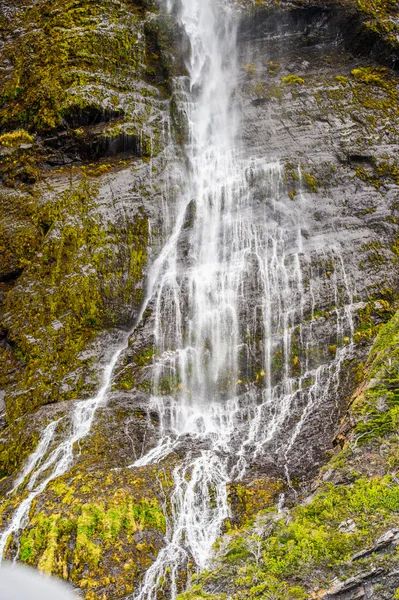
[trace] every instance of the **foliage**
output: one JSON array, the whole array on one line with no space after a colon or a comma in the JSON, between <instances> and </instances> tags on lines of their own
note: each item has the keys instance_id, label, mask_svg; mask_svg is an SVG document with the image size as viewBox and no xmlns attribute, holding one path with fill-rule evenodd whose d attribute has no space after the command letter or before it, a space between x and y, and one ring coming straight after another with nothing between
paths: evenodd
<instances>
[{"instance_id":1,"label":"foliage","mask_svg":"<svg viewBox=\"0 0 399 600\"><path fill-rule=\"evenodd\" d=\"M370 356L368 369L371 382L367 388L356 400L352 409L357 419L356 432L361 438L361 443L365 443L370 439L385 437L389 433L396 432L399 424L399 312L385 325L381 327L372 349Z\"/></svg>"},{"instance_id":2,"label":"foliage","mask_svg":"<svg viewBox=\"0 0 399 600\"><path fill-rule=\"evenodd\" d=\"M332 569L347 563L352 554L359 548L370 542L387 523L396 520L399 507L399 487L393 485L390 476L372 479L359 478L350 486L336 486L328 483L308 505L294 508L288 521L277 519L273 513L258 518L253 529L233 532L230 543L223 557L218 559L227 569L231 567L237 574L234 580L235 597L246 598L270 597L278 599L307 597L305 590L294 583L299 574L302 581L308 578L316 579L317 585L327 585ZM351 519L356 525L353 533L345 532L341 525ZM199 577L199 583L203 584L217 576L218 571ZM263 530L269 531L267 536L252 532Z\"/></svg>"}]
</instances>

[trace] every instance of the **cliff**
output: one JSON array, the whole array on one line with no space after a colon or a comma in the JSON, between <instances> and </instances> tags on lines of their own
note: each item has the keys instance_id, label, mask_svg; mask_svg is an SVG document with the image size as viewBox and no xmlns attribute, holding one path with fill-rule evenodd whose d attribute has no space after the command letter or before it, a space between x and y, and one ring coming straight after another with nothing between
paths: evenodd
<instances>
[{"instance_id":1,"label":"cliff","mask_svg":"<svg viewBox=\"0 0 399 600\"><path fill-rule=\"evenodd\" d=\"M0 87L0 359L0 528L6 528L35 485L26 479L9 495L26 460L43 443L46 426L57 420L45 457L73 431L72 408L99 391L105 366L127 335L128 340L117 363L107 401L99 405L90 432L73 444L74 463L34 497L21 535L9 536L4 554L72 582L88 600L125 598L137 589L142 577L161 551L173 512L173 471L196 446L188 437L164 461L131 469L132 463L159 442L162 415L150 405L153 366L157 359L154 338L155 302L151 300L140 315L148 285L147 274L173 228L174 211L183 178L188 129L178 82L186 78L187 39L175 19L152 1L41 0L37 2L1 2ZM399 589L397 546L399 542L397 461L398 335L399 102L397 4L390 0L267 2L236 2L238 83L234 99L241 113L241 155L253 218L284 228L286 257L271 275L281 279L282 296L269 298L274 315L288 314L289 323L273 322L276 332L270 356L271 375L263 368L264 343L257 314L261 284L255 256L248 257L247 301L240 306L240 318L247 326L246 352L240 354L237 396L260 395L268 376L276 390L285 377L291 381L292 403L265 414L252 443L264 438L243 479L228 484L229 513L210 568L197 576L183 598L374 598L393 598ZM166 402L183 384L169 375L158 381L158 393ZM191 557L176 580L181 593L193 567ZM189 254L190 243L186 232L178 243L183 262ZM278 424L278 437L265 430L265 422ZM241 425L232 443L234 453L239 451ZM187 210L185 233L195 216ZM159 597L171 594L167 579ZM289 330L289 345L281 331Z\"/></svg>"}]
</instances>

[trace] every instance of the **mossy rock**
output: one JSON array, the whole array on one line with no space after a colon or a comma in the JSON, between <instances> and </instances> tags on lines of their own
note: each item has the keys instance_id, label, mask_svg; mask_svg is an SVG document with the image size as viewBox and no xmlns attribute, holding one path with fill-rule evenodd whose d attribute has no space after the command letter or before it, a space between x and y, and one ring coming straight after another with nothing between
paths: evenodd
<instances>
[{"instance_id":1,"label":"mossy rock","mask_svg":"<svg viewBox=\"0 0 399 600\"><path fill-rule=\"evenodd\" d=\"M1 349L5 367L0 384L6 391L7 421L10 425L24 414L33 412L45 404L86 397L98 387L95 353L86 352L103 330L128 325L132 314L140 306L143 296L143 270L147 261L148 218L139 209L133 221L111 223L103 220L97 208L98 184L77 178L64 193L50 195L25 208L29 215L32 231L39 232L37 240L27 247L24 243L30 231L26 230L18 249L5 255L11 257L3 263L9 269L23 267L23 272L5 296L1 320L1 325L6 337L6 347ZM0 468L4 473L11 473L21 456L18 452L11 463L3 462ZM39 253L36 245L42 240ZM16 245L18 236L12 238ZM2 459L5 450L3 441ZM9 440L6 431L4 439Z\"/></svg>"},{"instance_id":2,"label":"mossy rock","mask_svg":"<svg viewBox=\"0 0 399 600\"><path fill-rule=\"evenodd\" d=\"M72 582L84 591L84 597L89 600L101 600L104 596L121 599L136 590L141 577L145 571L149 567L164 544L166 521L162 506L164 497L171 484L169 470L151 466L138 469L98 470L88 472L77 467L60 479L53 481L31 509L30 522L20 538L19 561ZM9 542L8 552L12 553L14 542Z\"/></svg>"},{"instance_id":3,"label":"mossy rock","mask_svg":"<svg viewBox=\"0 0 399 600\"><path fill-rule=\"evenodd\" d=\"M266 478L258 478L247 483L243 482L233 482L228 485L229 502L233 515L233 522L234 526L242 526L246 523L250 522L256 514L273 506L277 499L279 494L283 491L284 487L283 483L278 481L273 481Z\"/></svg>"}]
</instances>

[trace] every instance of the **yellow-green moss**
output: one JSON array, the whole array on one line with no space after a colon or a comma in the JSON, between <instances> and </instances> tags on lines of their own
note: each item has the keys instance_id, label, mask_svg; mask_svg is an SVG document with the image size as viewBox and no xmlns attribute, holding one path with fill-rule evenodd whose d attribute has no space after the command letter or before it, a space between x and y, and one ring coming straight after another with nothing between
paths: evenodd
<instances>
[{"instance_id":1,"label":"yellow-green moss","mask_svg":"<svg viewBox=\"0 0 399 600\"><path fill-rule=\"evenodd\" d=\"M344 86L346 86L348 82L348 78L344 76L335 76L335 80L342 84Z\"/></svg>"},{"instance_id":2,"label":"yellow-green moss","mask_svg":"<svg viewBox=\"0 0 399 600\"><path fill-rule=\"evenodd\" d=\"M17 147L22 144L31 144L34 142L34 138L29 133L24 130L19 129L15 131L1 135L0 138L0 144L7 147Z\"/></svg>"},{"instance_id":3,"label":"yellow-green moss","mask_svg":"<svg viewBox=\"0 0 399 600\"><path fill-rule=\"evenodd\" d=\"M145 264L148 230L147 218L139 213L134 222L119 224L103 223L95 210L97 190L96 185L83 181L43 206L35 218L48 230L41 252L25 263L24 273L6 297L4 325L9 331L9 338L24 364L23 378L6 400L9 417L14 418L35 409L42 404L59 400L79 397L85 384L85 375L91 363L78 356L104 327L117 325L123 318L124 311L139 306L142 299L142 270ZM88 392L97 382L92 380L88 388Z\"/></svg>"},{"instance_id":4,"label":"yellow-green moss","mask_svg":"<svg viewBox=\"0 0 399 600\"><path fill-rule=\"evenodd\" d=\"M0 195L0 276L4 277L16 271L22 270L29 264L32 257L39 248L43 238L43 232L37 218L37 197L33 194L4 190Z\"/></svg>"},{"instance_id":5,"label":"yellow-green moss","mask_svg":"<svg viewBox=\"0 0 399 600\"><path fill-rule=\"evenodd\" d=\"M0 98L0 123L7 126L18 123L40 130L48 130L57 127L62 121L65 110L72 103L84 101L75 92L79 87L96 82L99 76L122 76L133 72L142 73L141 65L145 62L145 43L138 43L139 20L136 7L129 8L127 4L107 0L98 5L91 2L42 0L15 14L12 27L20 28L23 33L17 38L9 37L2 50L3 60L9 60L14 68L10 73L6 73L0 80L2 91ZM107 28L102 26L105 21Z\"/></svg>"},{"instance_id":6,"label":"yellow-green moss","mask_svg":"<svg viewBox=\"0 0 399 600\"><path fill-rule=\"evenodd\" d=\"M295 85L296 84L302 85L305 83L304 79L298 76L294 75L287 75L289 76L282 77L281 81L283 86Z\"/></svg>"},{"instance_id":7,"label":"yellow-green moss","mask_svg":"<svg viewBox=\"0 0 399 600\"><path fill-rule=\"evenodd\" d=\"M309 191L313 193L317 193L317 179L308 172L305 172L304 176L304 180L307 187Z\"/></svg>"},{"instance_id":8,"label":"yellow-green moss","mask_svg":"<svg viewBox=\"0 0 399 600\"><path fill-rule=\"evenodd\" d=\"M283 489L283 484L279 481L272 481L264 478L254 480L248 485L241 483L232 483L228 485L229 503L233 512L234 518L234 523L238 523L241 525L246 524L252 520L255 514L270 507L276 499L278 495Z\"/></svg>"},{"instance_id":9,"label":"yellow-green moss","mask_svg":"<svg viewBox=\"0 0 399 600\"><path fill-rule=\"evenodd\" d=\"M34 566L47 573L70 580L84 591L86 600L102 599L104 593L111 594L113 598L121 598L133 592L141 575L148 568L161 547L166 529L166 520L158 499L164 493L169 491L170 480L152 466L137 470L101 471L87 472L87 464L74 469L72 473L51 483L38 504L32 509L30 523L20 538L20 560L26 564ZM159 485L162 480L163 491Z\"/></svg>"},{"instance_id":10,"label":"yellow-green moss","mask_svg":"<svg viewBox=\"0 0 399 600\"><path fill-rule=\"evenodd\" d=\"M387 299L381 298L382 299L368 302L364 308L359 309L358 314L359 321L354 334L354 341L357 343L373 340L382 326L392 318L395 313L395 305L392 305Z\"/></svg>"}]
</instances>

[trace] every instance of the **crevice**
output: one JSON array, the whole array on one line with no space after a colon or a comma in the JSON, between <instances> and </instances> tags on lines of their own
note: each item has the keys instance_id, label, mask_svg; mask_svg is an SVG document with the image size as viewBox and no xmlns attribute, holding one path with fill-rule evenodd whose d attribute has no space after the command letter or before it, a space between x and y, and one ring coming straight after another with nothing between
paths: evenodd
<instances>
[{"instance_id":1,"label":"crevice","mask_svg":"<svg viewBox=\"0 0 399 600\"><path fill-rule=\"evenodd\" d=\"M21 276L23 272L23 268L20 268L0 276L0 283L10 283L14 282Z\"/></svg>"}]
</instances>

